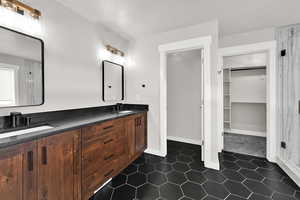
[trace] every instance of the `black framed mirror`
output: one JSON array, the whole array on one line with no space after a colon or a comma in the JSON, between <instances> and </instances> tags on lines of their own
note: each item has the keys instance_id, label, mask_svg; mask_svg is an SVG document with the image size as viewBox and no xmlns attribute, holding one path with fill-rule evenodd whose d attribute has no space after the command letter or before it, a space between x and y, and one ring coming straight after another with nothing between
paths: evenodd
<instances>
[{"instance_id":1,"label":"black framed mirror","mask_svg":"<svg viewBox=\"0 0 300 200\"><path fill-rule=\"evenodd\" d=\"M44 44L42 40L4 27L0 26L0 96L0 107L38 106L44 104Z\"/></svg>"},{"instance_id":2,"label":"black framed mirror","mask_svg":"<svg viewBox=\"0 0 300 200\"><path fill-rule=\"evenodd\" d=\"M102 62L102 97L103 101L109 102L118 101L124 100L124 66L106 60Z\"/></svg>"}]
</instances>

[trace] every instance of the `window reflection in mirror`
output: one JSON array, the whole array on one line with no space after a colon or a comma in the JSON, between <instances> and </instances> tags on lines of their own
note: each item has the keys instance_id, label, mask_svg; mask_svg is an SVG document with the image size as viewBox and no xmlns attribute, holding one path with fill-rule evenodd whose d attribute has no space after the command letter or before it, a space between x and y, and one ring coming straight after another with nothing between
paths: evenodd
<instances>
[{"instance_id":1,"label":"window reflection in mirror","mask_svg":"<svg viewBox=\"0 0 300 200\"><path fill-rule=\"evenodd\" d=\"M37 105L41 105L43 102L43 53L43 42L39 39L29 36L1 27L0 28L0 98L0 107L22 106Z\"/></svg>"}]
</instances>

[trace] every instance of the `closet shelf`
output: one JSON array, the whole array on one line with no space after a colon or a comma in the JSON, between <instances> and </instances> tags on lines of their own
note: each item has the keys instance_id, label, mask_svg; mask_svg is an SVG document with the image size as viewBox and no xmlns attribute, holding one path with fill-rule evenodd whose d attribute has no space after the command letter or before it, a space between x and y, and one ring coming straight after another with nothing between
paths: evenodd
<instances>
[{"instance_id":1,"label":"closet shelf","mask_svg":"<svg viewBox=\"0 0 300 200\"><path fill-rule=\"evenodd\" d=\"M244 135L254 136L261 137L266 137L266 132L262 131L256 131L248 130L232 129L224 129L224 132L227 133L235 134Z\"/></svg>"},{"instance_id":2,"label":"closet shelf","mask_svg":"<svg viewBox=\"0 0 300 200\"><path fill-rule=\"evenodd\" d=\"M229 121L224 121L224 123L232 123Z\"/></svg>"}]
</instances>

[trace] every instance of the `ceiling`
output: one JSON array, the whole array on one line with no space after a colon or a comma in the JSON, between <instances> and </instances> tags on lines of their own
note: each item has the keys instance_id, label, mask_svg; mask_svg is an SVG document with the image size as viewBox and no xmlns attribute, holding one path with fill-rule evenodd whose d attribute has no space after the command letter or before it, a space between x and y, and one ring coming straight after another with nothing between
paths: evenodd
<instances>
[{"instance_id":1,"label":"ceiling","mask_svg":"<svg viewBox=\"0 0 300 200\"><path fill-rule=\"evenodd\" d=\"M300 4L300 0L87 0L56 0L70 8L87 19L96 23L100 23L113 30L130 37L134 37L142 35L166 31L177 28L201 23L211 20L218 19L221 36L278 26L296 23L300 22L300 11L299 13Z\"/></svg>"}]
</instances>

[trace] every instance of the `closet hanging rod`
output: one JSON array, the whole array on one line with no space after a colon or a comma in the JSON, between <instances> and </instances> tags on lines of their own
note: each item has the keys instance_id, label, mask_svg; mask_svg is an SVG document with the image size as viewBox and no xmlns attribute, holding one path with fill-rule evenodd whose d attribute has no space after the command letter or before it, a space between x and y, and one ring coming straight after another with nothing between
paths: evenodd
<instances>
[{"instance_id":1,"label":"closet hanging rod","mask_svg":"<svg viewBox=\"0 0 300 200\"><path fill-rule=\"evenodd\" d=\"M262 66L260 67L254 67L240 68L231 68L231 71L236 71L251 70L266 69L266 66Z\"/></svg>"}]
</instances>

